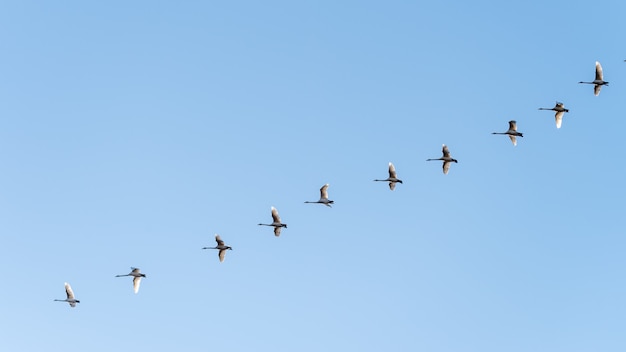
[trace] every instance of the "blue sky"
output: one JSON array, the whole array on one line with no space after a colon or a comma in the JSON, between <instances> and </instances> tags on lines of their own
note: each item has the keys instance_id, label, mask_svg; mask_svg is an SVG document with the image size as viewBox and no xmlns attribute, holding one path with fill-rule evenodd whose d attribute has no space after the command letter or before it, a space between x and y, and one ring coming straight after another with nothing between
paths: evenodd
<instances>
[{"instance_id":1,"label":"blue sky","mask_svg":"<svg viewBox=\"0 0 626 352\"><path fill-rule=\"evenodd\" d=\"M140 1L102 3L17 1L3 3L0 13L0 96L0 265L5 288L0 291L0 346L7 350L110 351L114 350L329 351L623 351L626 284L624 278L624 174L621 138L626 127L621 108L626 83L624 3L617 1L530 1L521 3L389 1L278 1L190 2ZM595 60L601 61L608 86L595 98L592 87L575 82L593 80ZM270 207L275 205L287 227L279 238L259 222L271 222ZM439 156L444 142L458 162L443 176L440 163L424 161ZM216 232L232 247L223 263L203 246L213 246ZM393 191L373 179L386 178L390 160L404 182ZM130 279L113 276L128 273L134 265L148 276L135 296ZM552 111L537 111L559 100L570 110L557 130ZM489 134L505 131L513 118L524 135L513 148L507 137ZM75 308L51 300L64 298L63 283L68 281L81 303ZM326 182L334 208L302 202L316 199Z\"/></svg>"}]
</instances>

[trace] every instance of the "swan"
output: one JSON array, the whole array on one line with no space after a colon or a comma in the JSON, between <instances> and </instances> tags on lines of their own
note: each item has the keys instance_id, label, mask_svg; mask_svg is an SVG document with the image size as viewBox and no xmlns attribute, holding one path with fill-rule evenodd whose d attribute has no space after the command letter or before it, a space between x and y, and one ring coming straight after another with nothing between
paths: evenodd
<instances>
[{"instance_id":1,"label":"swan","mask_svg":"<svg viewBox=\"0 0 626 352\"><path fill-rule=\"evenodd\" d=\"M560 129L562 122L562 120L564 113L569 112L569 110L565 108L563 103L557 101L554 108L538 108L538 110L551 110L556 112L555 117L556 127Z\"/></svg>"},{"instance_id":2,"label":"swan","mask_svg":"<svg viewBox=\"0 0 626 352\"><path fill-rule=\"evenodd\" d=\"M76 306L76 303L80 303L80 300L76 300L72 289L69 283L65 282L65 289L67 297L67 299L63 300L56 299L53 301L68 302L69 304L72 308Z\"/></svg>"},{"instance_id":3,"label":"swan","mask_svg":"<svg viewBox=\"0 0 626 352\"><path fill-rule=\"evenodd\" d=\"M595 67L595 80L591 82L587 82L581 81L577 83L590 84L594 84L594 95L597 96L599 95L601 88L604 85L608 86L609 82L603 80L603 72L601 64L597 61L596 60Z\"/></svg>"},{"instance_id":4,"label":"swan","mask_svg":"<svg viewBox=\"0 0 626 352\"><path fill-rule=\"evenodd\" d=\"M266 224L260 223L257 225L268 226L273 226L274 228L274 233L276 237L280 236L281 228L287 228L287 224L281 223L281 221L278 212L276 208L272 206L271 208L271 212L273 220L274 221L270 224Z\"/></svg>"},{"instance_id":5,"label":"swan","mask_svg":"<svg viewBox=\"0 0 626 352\"><path fill-rule=\"evenodd\" d=\"M147 276L144 274L140 273L140 269L138 268L131 267L132 271L128 274L122 275L116 275L116 277L134 276L133 277L133 285L134 293L137 294L140 286L141 278Z\"/></svg>"},{"instance_id":6,"label":"swan","mask_svg":"<svg viewBox=\"0 0 626 352\"><path fill-rule=\"evenodd\" d=\"M225 258L225 254L227 250L232 250L232 247L228 246L225 245L223 240L222 240L218 234L216 234L215 237L216 243L217 241L217 246L215 247L204 247L201 249L217 249L219 250L218 255L220 262L223 262Z\"/></svg>"},{"instance_id":7,"label":"swan","mask_svg":"<svg viewBox=\"0 0 626 352\"><path fill-rule=\"evenodd\" d=\"M331 208L331 204L334 204L334 201L328 199L328 194L327 190L330 184L326 184L320 188L320 199L317 201L306 201L303 203L316 203L323 204Z\"/></svg>"},{"instance_id":8,"label":"swan","mask_svg":"<svg viewBox=\"0 0 626 352\"><path fill-rule=\"evenodd\" d=\"M509 120L509 127L508 131L502 133L494 132L491 134L497 134L508 135L512 142L515 147L517 145L516 136L523 137L523 133L517 132L516 122L515 120L511 120L510 122Z\"/></svg>"},{"instance_id":9,"label":"swan","mask_svg":"<svg viewBox=\"0 0 626 352\"><path fill-rule=\"evenodd\" d=\"M450 156L450 152L448 148L444 143L442 146L443 157L434 159L428 159L425 161L431 161L442 160L443 162L443 172L444 174L448 174L449 169L452 162L457 163L458 163L458 161Z\"/></svg>"},{"instance_id":10,"label":"swan","mask_svg":"<svg viewBox=\"0 0 626 352\"><path fill-rule=\"evenodd\" d=\"M389 169L388 167L389 177L386 179L375 179L374 181L390 182L389 183L389 187L392 192L395 188L395 184L398 183L403 183L402 180L398 179L397 176L395 168L391 161L390 163L389 161Z\"/></svg>"}]
</instances>

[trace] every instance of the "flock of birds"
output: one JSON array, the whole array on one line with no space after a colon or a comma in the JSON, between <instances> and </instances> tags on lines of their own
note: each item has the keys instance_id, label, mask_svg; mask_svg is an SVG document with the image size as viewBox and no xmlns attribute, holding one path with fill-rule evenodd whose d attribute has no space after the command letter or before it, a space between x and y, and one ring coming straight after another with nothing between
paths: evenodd
<instances>
[{"instance_id":1,"label":"flock of birds","mask_svg":"<svg viewBox=\"0 0 626 352\"><path fill-rule=\"evenodd\" d=\"M602 65L596 60L595 67L595 79L592 81L580 81L579 84L590 84L594 85L594 95L598 97L602 86L608 86L609 82L604 80ZM275 236L280 236L281 228L287 228L287 224L282 222L276 208L272 205L271 209L272 223L265 224L261 222L257 225L273 227ZM450 167L452 163L459 163L456 159L452 158L449 148L444 144L442 147L443 156L439 158L430 158L425 161L443 161L443 173L448 174ZM373 181L388 182L389 188L393 191L398 183L404 183L398 177L393 163L389 162L388 169L389 178L383 179L376 179ZM555 120L557 129L561 127L564 114L570 111L564 107L563 102L556 102L555 106L551 108L539 108L539 110L548 110L555 111ZM513 145L517 146L517 137L523 137L523 133L517 131L517 124L514 119L509 122L509 129L504 132L493 132L492 134L508 135ZM138 293L141 281L146 275L140 272L139 268L131 267L131 272L127 274L117 275L115 277L125 277L129 276L133 277L133 290L136 295ZM227 250L232 250L232 247L225 245L225 243L217 233L214 238L217 244L215 247L204 247L201 249L214 249L218 250L218 257L220 262L224 261ZM320 189L320 199L316 201L306 201L303 203L320 204L330 207L335 202L329 199L328 192L329 184L325 184ZM66 299L56 299L53 301L66 302L73 308L81 301L75 298L74 293L69 283L65 282Z\"/></svg>"}]
</instances>

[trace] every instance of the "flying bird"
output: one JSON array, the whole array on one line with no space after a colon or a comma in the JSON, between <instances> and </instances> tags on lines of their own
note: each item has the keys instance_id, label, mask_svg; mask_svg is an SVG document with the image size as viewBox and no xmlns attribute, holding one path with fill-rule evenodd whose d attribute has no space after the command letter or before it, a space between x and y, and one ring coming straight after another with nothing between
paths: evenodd
<instances>
[{"instance_id":1,"label":"flying bird","mask_svg":"<svg viewBox=\"0 0 626 352\"><path fill-rule=\"evenodd\" d=\"M395 188L396 183L403 183L397 176L395 168L391 161L390 163L389 161L389 169L388 167L389 177L386 179L377 179L373 180L376 181L389 182L389 187L392 192Z\"/></svg>"},{"instance_id":2,"label":"flying bird","mask_svg":"<svg viewBox=\"0 0 626 352\"><path fill-rule=\"evenodd\" d=\"M569 110L565 108L563 103L557 101L554 108L538 108L538 110L551 110L556 112L555 115L556 128L560 128L562 123L562 119L564 115L564 113L569 112Z\"/></svg>"},{"instance_id":3,"label":"flying bird","mask_svg":"<svg viewBox=\"0 0 626 352\"><path fill-rule=\"evenodd\" d=\"M216 243L217 241L217 246L215 247L204 247L201 249L217 249L219 250L218 255L220 263L221 262L223 262L225 258L225 254L227 250L232 250L232 247L228 246L225 245L223 240L222 240L218 234L216 234L215 237Z\"/></svg>"},{"instance_id":4,"label":"flying bird","mask_svg":"<svg viewBox=\"0 0 626 352\"><path fill-rule=\"evenodd\" d=\"M66 302L70 303L69 304L72 308L76 306L76 303L80 303L80 300L76 300L72 289L69 283L65 282L65 289L67 298L64 300L55 299L54 301Z\"/></svg>"},{"instance_id":5,"label":"flying bird","mask_svg":"<svg viewBox=\"0 0 626 352\"><path fill-rule=\"evenodd\" d=\"M444 174L448 174L449 169L452 162L457 163L459 162L457 160L452 158L450 154L448 147L444 144L443 143L442 148L443 156L440 158L432 159L428 159L425 161L431 161L442 160L443 162L443 172Z\"/></svg>"},{"instance_id":6,"label":"flying bird","mask_svg":"<svg viewBox=\"0 0 626 352\"><path fill-rule=\"evenodd\" d=\"M270 224L266 224L260 223L258 225L266 226L270 226L274 227L274 233L276 237L280 236L281 228L287 228L287 224L281 223L281 221L278 212L276 208L272 206L271 208L271 212L273 220L274 221Z\"/></svg>"},{"instance_id":7,"label":"flying bird","mask_svg":"<svg viewBox=\"0 0 626 352\"><path fill-rule=\"evenodd\" d=\"M581 81L577 83L589 84L593 84L594 86L594 95L597 96L599 95L601 88L604 85L608 86L609 82L603 80L603 70L601 64L597 61L596 60L595 69L595 80L591 82L589 82Z\"/></svg>"},{"instance_id":8,"label":"flying bird","mask_svg":"<svg viewBox=\"0 0 626 352\"><path fill-rule=\"evenodd\" d=\"M505 132L501 133L495 132L491 133L494 134L508 135L512 142L515 147L517 143L516 137L523 137L523 133L517 132L516 120L512 120L510 121L509 122L509 129Z\"/></svg>"},{"instance_id":9,"label":"flying bird","mask_svg":"<svg viewBox=\"0 0 626 352\"><path fill-rule=\"evenodd\" d=\"M122 275L116 275L116 277L134 276L133 277L133 289L135 294L137 294L140 286L141 278L147 276L144 274L140 273L140 269L138 268L131 267L132 271L128 274Z\"/></svg>"},{"instance_id":10,"label":"flying bird","mask_svg":"<svg viewBox=\"0 0 626 352\"><path fill-rule=\"evenodd\" d=\"M325 206L331 207L331 204L334 204L334 201L328 199L328 191L329 184L326 184L320 188L320 199L317 201L306 201L303 203L317 203L327 205Z\"/></svg>"}]
</instances>

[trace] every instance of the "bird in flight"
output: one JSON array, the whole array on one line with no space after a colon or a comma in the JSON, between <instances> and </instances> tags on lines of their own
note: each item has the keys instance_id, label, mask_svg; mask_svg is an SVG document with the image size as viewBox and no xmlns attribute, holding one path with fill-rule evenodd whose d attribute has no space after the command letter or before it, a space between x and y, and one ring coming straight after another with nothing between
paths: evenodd
<instances>
[{"instance_id":1,"label":"bird in flight","mask_svg":"<svg viewBox=\"0 0 626 352\"><path fill-rule=\"evenodd\" d=\"M317 201L306 201L303 203L314 203L323 204L331 208L331 204L335 204L333 200L329 200L328 195L328 190L329 184L326 184L320 188L320 199Z\"/></svg>"},{"instance_id":2,"label":"bird in flight","mask_svg":"<svg viewBox=\"0 0 626 352\"><path fill-rule=\"evenodd\" d=\"M604 85L608 86L609 82L603 80L603 70L601 64L597 61L596 60L595 69L595 80L590 82L581 81L577 83L589 84L593 84L594 86L594 95L597 96L599 95L601 88Z\"/></svg>"},{"instance_id":3,"label":"bird in flight","mask_svg":"<svg viewBox=\"0 0 626 352\"><path fill-rule=\"evenodd\" d=\"M562 123L562 119L565 113L569 112L569 110L565 108L563 103L557 101L554 107L552 108L538 108L538 110L551 110L556 112L555 115L556 128L560 128Z\"/></svg>"},{"instance_id":4,"label":"bird in flight","mask_svg":"<svg viewBox=\"0 0 626 352\"><path fill-rule=\"evenodd\" d=\"M217 246L215 247L204 247L201 249L217 249L219 250L218 255L220 263L221 262L223 262L225 258L225 254L227 250L232 250L232 247L228 246L225 245L224 242L218 234L216 234L215 237L216 243L217 241Z\"/></svg>"},{"instance_id":5,"label":"bird in flight","mask_svg":"<svg viewBox=\"0 0 626 352\"><path fill-rule=\"evenodd\" d=\"M76 306L76 303L80 303L80 300L75 299L73 291L69 283L65 282L65 289L67 298L64 300L55 299L54 301L66 302L70 303L69 304L72 308Z\"/></svg>"},{"instance_id":6,"label":"bird in flight","mask_svg":"<svg viewBox=\"0 0 626 352\"><path fill-rule=\"evenodd\" d=\"M287 224L281 223L281 221L278 212L276 208L272 206L271 209L271 213L273 220L274 221L270 224L266 224L260 223L258 225L266 226L270 226L274 227L274 233L276 237L280 236L281 228L287 228Z\"/></svg>"},{"instance_id":7,"label":"bird in flight","mask_svg":"<svg viewBox=\"0 0 626 352\"><path fill-rule=\"evenodd\" d=\"M450 152L448 148L444 143L442 146L442 150L443 156L440 158L432 159L428 159L425 161L431 161L442 160L443 162L443 172L444 174L448 174L449 169L452 162L457 163L459 162L456 159L452 158Z\"/></svg>"},{"instance_id":8,"label":"bird in flight","mask_svg":"<svg viewBox=\"0 0 626 352\"><path fill-rule=\"evenodd\" d=\"M128 274L120 275L116 275L116 277L120 277L131 276L133 277L133 289L135 294L137 294L140 286L141 279L142 277L146 277L146 275L142 273L140 273L140 269L138 268L131 267L132 271Z\"/></svg>"},{"instance_id":9,"label":"bird in flight","mask_svg":"<svg viewBox=\"0 0 626 352\"><path fill-rule=\"evenodd\" d=\"M389 182L389 187L392 192L395 188L396 183L404 183L397 176L395 168L392 162L389 162L388 173L389 171L389 177L386 179L377 179L373 180L376 181Z\"/></svg>"},{"instance_id":10,"label":"bird in flight","mask_svg":"<svg viewBox=\"0 0 626 352\"><path fill-rule=\"evenodd\" d=\"M516 120L512 120L510 121L509 122L509 128L506 132L500 133L496 132L492 132L492 134L497 134L508 135L510 139L514 146L517 146L517 142L516 137L523 137L523 133L517 132Z\"/></svg>"}]
</instances>

